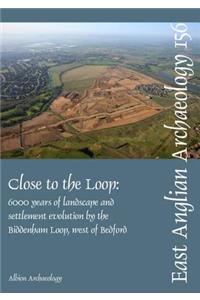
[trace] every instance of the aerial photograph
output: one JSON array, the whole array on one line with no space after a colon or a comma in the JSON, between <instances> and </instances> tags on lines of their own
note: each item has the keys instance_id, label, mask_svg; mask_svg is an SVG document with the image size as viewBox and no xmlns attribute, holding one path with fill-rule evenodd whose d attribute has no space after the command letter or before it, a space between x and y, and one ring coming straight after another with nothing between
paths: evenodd
<instances>
[{"instance_id":1,"label":"aerial photograph","mask_svg":"<svg viewBox=\"0 0 200 300\"><path fill-rule=\"evenodd\" d=\"M164 87L174 85L174 67L177 50L174 46L174 33L169 23L2 23L0 52L1 58L0 72L1 136L1 158L32 159L98 159L149 158L154 159L171 158L171 154L176 150L173 132L163 126L165 124L174 124L174 91ZM194 75L188 78L188 121L189 127L187 141L189 158L200 158L200 23L188 23L188 31L192 37L186 53L194 62Z\"/></svg>"}]
</instances>

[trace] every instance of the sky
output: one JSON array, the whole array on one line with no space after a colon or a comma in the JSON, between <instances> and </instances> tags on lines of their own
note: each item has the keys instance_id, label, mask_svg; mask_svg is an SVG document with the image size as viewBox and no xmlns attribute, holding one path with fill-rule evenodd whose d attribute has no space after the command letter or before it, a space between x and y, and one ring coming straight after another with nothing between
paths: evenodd
<instances>
[{"instance_id":1,"label":"sky","mask_svg":"<svg viewBox=\"0 0 200 300\"><path fill-rule=\"evenodd\" d=\"M34 35L60 35L64 34L75 35L120 35L147 36L159 36L164 37L171 36L172 32L170 27L170 23L2 23L2 32L4 38L11 38L15 37L15 39L18 37ZM189 30L194 37L198 36L200 31L200 23L188 23Z\"/></svg>"}]
</instances>

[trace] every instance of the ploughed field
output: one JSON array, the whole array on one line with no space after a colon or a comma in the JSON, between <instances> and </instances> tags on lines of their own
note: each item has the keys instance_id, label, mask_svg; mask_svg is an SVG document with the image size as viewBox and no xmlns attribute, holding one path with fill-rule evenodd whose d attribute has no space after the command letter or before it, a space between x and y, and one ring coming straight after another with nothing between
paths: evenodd
<instances>
[{"instance_id":1,"label":"ploughed field","mask_svg":"<svg viewBox=\"0 0 200 300\"><path fill-rule=\"evenodd\" d=\"M99 158L152 157L169 157L170 146L172 143L169 132L162 128L165 121L170 119L171 115L169 109L172 103L170 97L163 98L158 96L152 97L147 93L142 93L138 86L147 89L148 85L156 91L158 86L164 87L162 83L150 77L135 71L119 66L98 66L86 65L84 66L77 66L64 72L63 69L58 78L55 69L53 74L57 84L62 84L63 88L63 93L56 99L52 103L47 111L32 119L11 127L3 128L1 132L1 145L2 157L49 158L83 158L94 157ZM197 106L195 106L194 110L198 116Z\"/></svg>"}]
</instances>

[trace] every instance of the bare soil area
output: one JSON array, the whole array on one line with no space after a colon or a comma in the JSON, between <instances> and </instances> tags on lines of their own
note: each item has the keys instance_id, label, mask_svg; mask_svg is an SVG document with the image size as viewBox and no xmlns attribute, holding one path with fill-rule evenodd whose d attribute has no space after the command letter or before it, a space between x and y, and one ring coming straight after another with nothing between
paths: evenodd
<instances>
[{"instance_id":1,"label":"bare soil area","mask_svg":"<svg viewBox=\"0 0 200 300\"><path fill-rule=\"evenodd\" d=\"M19 125L2 129L1 136L1 151L3 152L45 143L56 140L69 137L80 132L88 132L104 128L108 128L127 124L137 122L162 111L162 107L156 104L149 98L135 89L136 86L142 84L154 84L161 83L152 78L137 72L121 67L104 67L103 71L93 83L90 88L86 89L82 95L77 93L75 97L66 92L56 99L53 102L47 111L36 117Z\"/></svg>"}]
</instances>

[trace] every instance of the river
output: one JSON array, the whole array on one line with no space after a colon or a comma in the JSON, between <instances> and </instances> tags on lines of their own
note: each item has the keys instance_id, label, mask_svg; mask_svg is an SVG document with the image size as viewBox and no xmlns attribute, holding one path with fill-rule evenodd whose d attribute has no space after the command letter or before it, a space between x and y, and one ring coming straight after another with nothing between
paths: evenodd
<instances>
[{"instance_id":1,"label":"river","mask_svg":"<svg viewBox=\"0 0 200 300\"><path fill-rule=\"evenodd\" d=\"M160 80L162 80L170 84L174 85L174 77L165 71L160 71L158 74ZM199 85L192 83L188 83L188 91L191 92L195 93L199 95L200 95L200 85Z\"/></svg>"}]
</instances>

